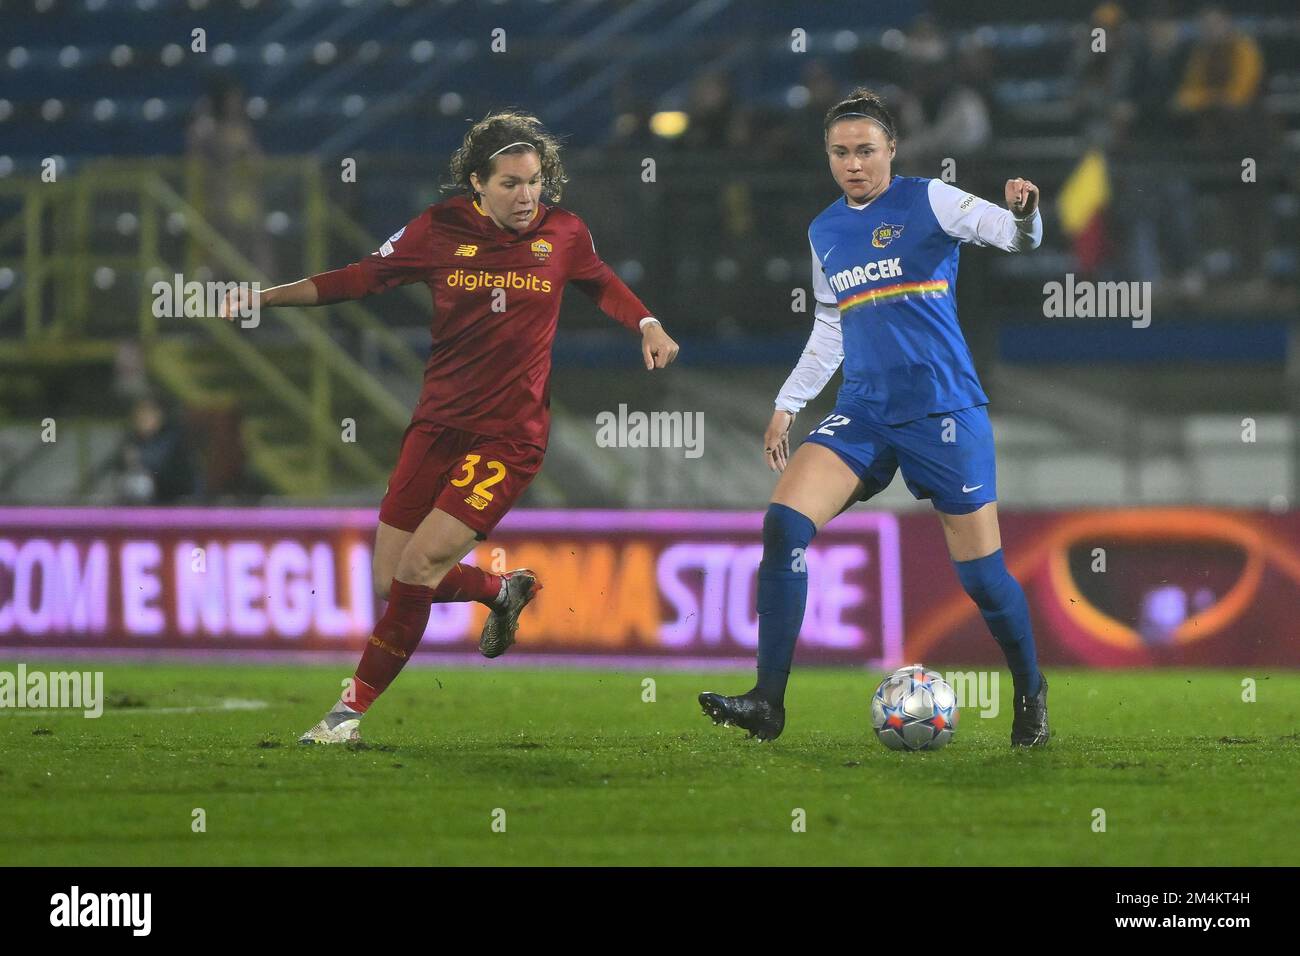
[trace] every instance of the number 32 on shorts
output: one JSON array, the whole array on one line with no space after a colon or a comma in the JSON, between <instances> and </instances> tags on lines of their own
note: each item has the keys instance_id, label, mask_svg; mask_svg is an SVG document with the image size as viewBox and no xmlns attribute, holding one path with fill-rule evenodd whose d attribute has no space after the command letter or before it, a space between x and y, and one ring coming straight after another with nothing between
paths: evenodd
<instances>
[{"instance_id":1,"label":"number 32 on shorts","mask_svg":"<svg viewBox=\"0 0 1300 956\"><path fill-rule=\"evenodd\" d=\"M506 478L507 469L500 461L492 460L482 462L480 455L471 453L466 455L461 466L464 472L463 477L451 479L449 484L462 488L468 486L475 479L477 467L480 463L491 473L475 484L470 495L464 501L479 511L484 510L493 499L493 493L488 489Z\"/></svg>"}]
</instances>

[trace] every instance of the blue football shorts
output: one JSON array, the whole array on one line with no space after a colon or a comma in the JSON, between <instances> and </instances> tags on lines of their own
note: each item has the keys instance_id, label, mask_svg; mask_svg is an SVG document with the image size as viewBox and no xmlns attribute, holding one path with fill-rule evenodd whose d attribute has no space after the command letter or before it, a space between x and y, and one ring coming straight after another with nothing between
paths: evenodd
<instances>
[{"instance_id":1,"label":"blue football shorts","mask_svg":"<svg viewBox=\"0 0 1300 956\"><path fill-rule=\"evenodd\" d=\"M867 486L860 500L867 500L887 487L900 467L908 489L916 499L930 498L935 509L948 514L967 514L996 499L995 453L992 428L985 405L938 413L898 425L888 425L872 418L854 403L840 400L831 414L811 431L805 440L821 444L835 452Z\"/></svg>"}]
</instances>

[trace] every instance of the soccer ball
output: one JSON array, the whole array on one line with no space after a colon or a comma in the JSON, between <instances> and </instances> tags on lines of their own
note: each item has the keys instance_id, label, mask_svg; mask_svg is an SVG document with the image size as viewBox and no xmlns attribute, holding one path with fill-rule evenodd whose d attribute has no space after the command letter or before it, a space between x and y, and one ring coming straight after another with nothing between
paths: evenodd
<instances>
[{"instance_id":1,"label":"soccer ball","mask_svg":"<svg viewBox=\"0 0 1300 956\"><path fill-rule=\"evenodd\" d=\"M955 731L958 719L955 692L939 673L917 664L899 669L879 683L871 702L871 720L876 736L888 749L911 751L940 749L950 741Z\"/></svg>"}]
</instances>

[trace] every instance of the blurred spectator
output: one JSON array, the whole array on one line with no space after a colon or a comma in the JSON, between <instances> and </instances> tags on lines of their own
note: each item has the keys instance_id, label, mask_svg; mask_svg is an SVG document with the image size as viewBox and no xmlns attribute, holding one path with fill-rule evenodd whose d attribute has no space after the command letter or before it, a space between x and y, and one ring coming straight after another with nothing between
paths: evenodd
<instances>
[{"instance_id":1,"label":"blurred spectator","mask_svg":"<svg viewBox=\"0 0 1300 956\"><path fill-rule=\"evenodd\" d=\"M820 58L814 58L805 64L801 73L800 82L787 90L785 115L770 117L777 122L775 126L765 125L762 138L764 142L764 154L774 161L784 161L796 165L825 162L824 125L825 114L840 97L840 88L825 61Z\"/></svg>"},{"instance_id":2,"label":"blurred spectator","mask_svg":"<svg viewBox=\"0 0 1300 956\"><path fill-rule=\"evenodd\" d=\"M972 44L962 51L954 64L945 52L936 51L931 43L909 49L925 50L924 55L908 56L907 65L910 81L899 105L900 155L908 161L909 170L915 174L938 175L938 166L944 158L968 156L985 148L991 140L993 131L987 86L989 63L986 49Z\"/></svg>"},{"instance_id":3,"label":"blurred spectator","mask_svg":"<svg viewBox=\"0 0 1300 956\"><path fill-rule=\"evenodd\" d=\"M1122 119L1124 98L1131 86L1131 78L1135 65L1136 29L1128 20L1125 11L1118 3L1107 2L1100 5L1093 11L1088 28L1077 45L1067 71L1070 81L1073 109L1085 137L1091 145L1109 146L1114 134L1113 122ZM1104 47L1099 49L1094 33L1099 30L1103 31Z\"/></svg>"},{"instance_id":4,"label":"blurred spectator","mask_svg":"<svg viewBox=\"0 0 1300 956\"><path fill-rule=\"evenodd\" d=\"M1207 282L1198 262L1196 201L1188 175L1166 157L1169 144L1181 135L1172 105L1181 75L1182 47L1178 22L1166 0L1154 0L1132 39L1133 55L1127 72L1127 86L1113 113L1114 123L1111 150L1116 159L1128 159L1126 175L1116 180L1117 207L1123 214L1117 218L1124 257L1124 276L1137 281L1152 281L1160 294L1176 294L1190 300L1202 295Z\"/></svg>"},{"instance_id":5,"label":"blurred spectator","mask_svg":"<svg viewBox=\"0 0 1300 956\"><path fill-rule=\"evenodd\" d=\"M790 162L792 155L792 150L806 144L796 144L788 120L788 110L776 109L757 104L752 104L737 108L731 115L726 131L726 147L734 151L743 151L759 162L770 163Z\"/></svg>"},{"instance_id":6,"label":"blurred spectator","mask_svg":"<svg viewBox=\"0 0 1300 956\"><path fill-rule=\"evenodd\" d=\"M1129 147L1140 149L1140 145L1121 137L1110 150L1115 159L1130 160L1124 164L1125 175L1115 179L1117 221L1124 258L1122 274L1114 277L1128 280L1153 282L1159 294L1176 294L1188 299L1195 299L1204 293L1206 280L1198 261L1199 256L1196 197L1187 175L1172 165L1156 165L1150 162L1149 153L1141 152L1129 157Z\"/></svg>"},{"instance_id":7,"label":"blurred spectator","mask_svg":"<svg viewBox=\"0 0 1300 956\"><path fill-rule=\"evenodd\" d=\"M199 196L193 197L210 223L263 273L269 276L274 274L274 265L264 219L261 189L263 157L247 115L243 91L237 83L223 78L213 82L208 94L199 101L187 129L187 155L197 166ZM224 274L230 270L212 263L214 271Z\"/></svg>"},{"instance_id":8,"label":"blurred spectator","mask_svg":"<svg viewBox=\"0 0 1300 956\"><path fill-rule=\"evenodd\" d=\"M697 80L692 88L687 109L689 117L689 126L681 141L684 147L690 150L723 149L729 145L730 133L737 107L731 85L726 77L718 73L706 73Z\"/></svg>"},{"instance_id":9,"label":"blurred spectator","mask_svg":"<svg viewBox=\"0 0 1300 956\"><path fill-rule=\"evenodd\" d=\"M1190 52L1183 79L1175 100L1175 108L1193 118L1199 149L1251 156L1266 145L1267 127L1258 103L1265 73L1262 53L1253 39L1236 28L1226 13L1218 6L1207 6L1201 10L1198 21L1199 35ZM1221 194L1207 200L1205 242L1228 253L1221 271L1249 281L1236 294L1245 301L1263 304L1271 297L1268 282L1264 277L1271 222L1268 207L1268 190L1248 187L1229 199ZM1236 229L1236 222L1250 223L1250 228Z\"/></svg>"},{"instance_id":10,"label":"blurred spectator","mask_svg":"<svg viewBox=\"0 0 1300 956\"><path fill-rule=\"evenodd\" d=\"M919 14L913 21L906 35L903 53L907 60L913 63L938 63L946 58L949 48L948 40L934 19L927 14Z\"/></svg>"},{"instance_id":11,"label":"blurred spectator","mask_svg":"<svg viewBox=\"0 0 1300 956\"><path fill-rule=\"evenodd\" d=\"M121 496L131 502L165 504L198 494L201 484L191 449L184 430L154 397L143 397L136 401L132 411L131 429L115 462L119 476Z\"/></svg>"},{"instance_id":12,"label":"blurred spectator","mask_svg":"<svg viewBox=\"0 0 1300 956\"><path fill-rule=\"evenodd\" d=\"M1234 28L1230 19L1220 7L1208 6L1199 15L1199 36L1191 50L1182 82L1176 94L1175 103L1177 109L1193 116L1196 122L1198 137L1204 145L1217 144L1235 149L1252 133L1255 106L1261 89L1264 70L1263 58L1259 48L1252 38Z\"/></svg>"},{"instance_id":13,"label":"blurred spectator","mask_svg":"<svg viewBox=\"0 0 1300 956\"><path fill-rule=\"evenodd\" d=\"M802 72L802 83L808 94L808 100L804 110L816 118L815 132L820 140L822 133L825 113L840 99L840 90L837 81L824 60L816 58L806 64Z\"/></svg>"},{"instance_id":14,"label":"blurred spectator","mask_svg":"<svg viewBox=\"0 0 1300 956\"><path fill-rule=\"evenodd\" d=\"M113 393L122 400L130 401L147 396L150 391L146 352L141 342L125 340L118 344L114 356L113 379Z\"/></svg>"},{"instance_id":15,"label":"blurred spectator","mask_svg":"<svg viewBox=\"0 0 1300 956\"><path fill-rule=\"evenodd\" d=\"M612 98L614 118L609 144L612 148L619 149L644 150L657 142L650 130L649 124L653 109L650 103L634 83L624 80L615 87Z\"/></svg>"},{"instance_id":16,"label":"blurred spectator","mask_svg":"<svg viewBox=\"0 0 1300 956\"><path fill-rule=\"evenodd\" d=\"M1127 90L1123 92L1124 119L1132 136L1143 141L1162 141L1172 138L1178 132L1173 105L1180 83L1185 55L1179 23L1168 0L1153 0L1135 38L1136 49L1132 61Z\"/></svg>"}]
</instances>

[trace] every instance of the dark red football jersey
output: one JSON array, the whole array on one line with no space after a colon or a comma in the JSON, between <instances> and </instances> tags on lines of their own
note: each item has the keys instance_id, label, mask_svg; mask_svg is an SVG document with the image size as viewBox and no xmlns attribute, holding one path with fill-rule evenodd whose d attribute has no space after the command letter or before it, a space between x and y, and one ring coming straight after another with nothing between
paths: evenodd
<instances>
[{"instance_id":1,"label":"dark red football jersey","mask_svg":"<svg viewBox=\"0 0 1300 956\"><path fill-rule=\"evenodd\" d=\"M549 385L552 347L564 288L570 281L591 297L604 312L629 329L639 331L639 321L652 313L597 255L589 228L572 212L540 203L531 225L517 234L501 228L469 196L457 196L431 206L387 240L378 251L347 267L311 276L321 304L359 298L405 284L424 281L433 298L432 345L419 402L411 418L487 435L529 442L545 448L549 427Z\"/></svg>"}]
</instances>

